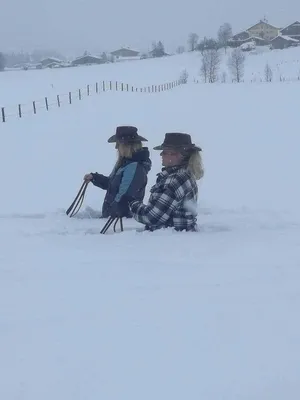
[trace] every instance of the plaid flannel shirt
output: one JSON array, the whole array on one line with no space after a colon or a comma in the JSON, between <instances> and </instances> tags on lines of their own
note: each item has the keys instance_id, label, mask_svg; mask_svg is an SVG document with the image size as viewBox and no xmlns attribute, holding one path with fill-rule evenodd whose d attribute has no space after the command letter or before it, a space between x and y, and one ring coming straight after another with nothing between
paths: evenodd
<instances>
[{"instance_id":1,"label":"plaid flannel shirt","mask_svg":"<svg viewBox=\"0 0 300 400\"><path fill-rule=\"evenodd\" d=\"M173 167L164 169L158 175L156 183L150 190L151 193L148 204L146 205L139 201L134 201L129 205L134 218L139 222L145 225L147 230L153 230L165 227L173 227L177 230L182 230L191 231L196 230L197 222L195 207L197 201L198 189L196 181L192 175L184 167Z\"/></svg>"}]
</instances>

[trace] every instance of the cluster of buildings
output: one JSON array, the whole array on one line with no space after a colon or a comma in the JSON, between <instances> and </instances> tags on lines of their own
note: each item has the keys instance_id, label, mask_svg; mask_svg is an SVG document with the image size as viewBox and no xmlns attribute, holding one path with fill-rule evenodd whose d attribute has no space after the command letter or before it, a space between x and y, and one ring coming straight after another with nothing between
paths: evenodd
<instances>
[{"instance_id":1,"label":"cluster of buildings","mask_svg":"<svg viewBox=\"0 0 300 400\"><path fill-rule=\"evenodd\" d=\"M282 28L271 25L265 18L247 29L232 36L228 43L232 47L241 47L251 45L264 46L269 45L271 49L282 49L294 46L300 46L300 22L296 21L287 26ZM24 69L33 69L73 67L83 65L104 64L108 62L116 62L132 60L137 60L145 58L160 57L169 55L162 49L155 49L147 53L143 53L128 47L121 47L121 48L100 56L85 53L83 56L78 57L72 61L66 62L53 57L48 57L42 60L37 64L27 64L20 67Z\"/></svg>"},{"instance_id":2,"label":"cluster of buildings","mask_svg":"<svg viewBox=\"0 0 300 400\"><path fill-rule=\"evenodd\" d=\"M132 49L128 47L121 47L121 48L111 52L108 54L104 54L101 56L86 54L77 58L70 62L64 62L58 59L52 57L48 57L42 60L36 67L37 69L50 68L58 68L76 66L83 65L104 64L110 62L116 62L133 60L137 60L159 56L159 57L169 55L163 51L161 54L157 55L155 53L156 50L153 50L147 53L141 53L140 51Z\"/></svg>"},{"instance_id":3,"label":"cluster of buildings","mask_svg":"<svg viewBox=\"0 0 300 400\"><path fill-rule=\"evenodd\" d=\"M300 22L296 21L289 25L283 28L276 27L270 24L264 19L255 24L244 31L234 35L230 40L230 46L234 47L238 47L246 43L255 42L256 45L261 46L269 45L271 49L282 49L287 48L292 46L296 46L300 45Z\"/></svg>"}]
</instances>

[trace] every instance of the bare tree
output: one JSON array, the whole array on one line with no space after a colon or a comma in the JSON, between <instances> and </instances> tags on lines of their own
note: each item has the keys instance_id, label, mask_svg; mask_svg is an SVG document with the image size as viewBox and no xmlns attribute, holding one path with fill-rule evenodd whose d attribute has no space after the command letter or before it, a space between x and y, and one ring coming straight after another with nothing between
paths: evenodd
<instances>
[{"instance_id":1,"label":"bare tree","mask_svg":"<svg viewBox=\"0 0 300 400\"><path fill-rule=\"evenodd\" d=\"M180 54L184 53L185 49L184 46L181 45L177 47L176 51L179 55Z\"/></svg>"},{"instance_id":2,"label":"bare tree","mask_svg":"<svg viewBox=\"0 0 300 400\"><path fill-rule=\"evenodd\" d=\"M209 67L207 55L207 51L206 51L202 53L202 58L201 65L199 74L203 77L204 83L207 83L208 79L209 72L208 74Z\"/></svg>"},{"instance_id":3,"label":"bare tree","mask_svg":"<svg viewBox=\"0 0 300 400\"><path fill-rule=\"evenodd\" d=\"M188 42L190 50L191 51L195 51L196 49L199 37L197 34L198 33L190 33L188 38Z\"/></svg>"},{"instance_id":4,"label":"bare tree","mask_svg":"<svg viewBox=\"0 0 300 400\"><path fill-rule=\"evenodd\" d=\"M221 75L221 81L222 83L226 83L227 79L227 75L226 71L223 71Z\"/></svg>"},{"instance_id":5,"label":"bare tree","mask_svg":"<svg viewBox=\"0 0 300 400\"><path fill-rule=\"evenodd\" d=\"M230 24L228 23L223 23L225 24L221 25L218 31L218 39L220 46L225 48L225 53L228 43L229 40L232 36L232 28Z\"/></svg>"},{"instance_id":6,"label":"bare tree","mask_svg":"<svg viewBox=\"0 0 300 400\"><path fill-rule=\"evenodd\" d=\"M264 69L265 75L265 81L268 82L272 82L273 78L273 72L269 64L267 63L265 66L265 71Z\"/></svg>"},{"instance_id":7,"label":"bare tree","mask_svg":"<svg viewBox=\"0 0 300 400\"><path fill-rule=\"evenodd\" d=\"M229 68L233 77L234 80L239 83L242 79L244 75L245 56L241 49L237 48L232 51L231 57L230 55L228 62Z\"/></svg>"},{"instance_id":8,"label":"bare tree","mask_svg":"<svg viewBox=\"0 0 300 400\"><path fill-rule=\"evenodd\" d=\"M209 50L205 50L203 53L202 58L202 62L201 66L200 73L203 78L205 83L210 82L208 83L213 83L217 81L218 79L218 75L220 64L220 57L219 53L217 49L211 49Z\"/></svg>"},{"instance_id":9,"label":"bare tree","mask_svg":"<svg viewBox=\"0 0 300 400\"><path fill-rule=\"evenodd\" d=\"M104 51L101 56L102 59L105 63L108 62L108 57L106 53Z\"/></svg>"},{"instance_id":10,"label":"bare tree","mask_svg":"<svg viewBox=\"0 0 300 400\"><path fill-rule=\"evenodd\" d=\"M189 75L186 69L184 69L181 73L179 80L181 84L186 84L188 83L188 79Z\"/></svg>"},{"instance_id":11,"label":"bare tree","mask_svg":"<svg viewBox=\"0 0 300 400\"><path fill-rule=\"evenodd\" d=\"M208 51L209 69L209 83L213 83L217 81L218 79L218 75L220 64L220 60L221 62L219 51L215 49L212 49Z\"/></svg>"},{"instance_id":12,"label":"bare tree","mask_svg":"<svg viewBox=\"0 0 300 400\"><path fill-rule=\"evenodd\" d=\"M214 38L210 38L204 37L204 39L197 44L196 49L196 50L200 51L203 56L204 51L214 49L219 49L219 43Z\"/></svg>"},{"instance_id":13,"label":"bare tree","mask_svg":"<svg viewBox=\"0 0 300 400\"><path fill-rule=\"evenodd\" d=\"M4 71L6 64L6 60L4 55L1 51L0 54L0 71Z\"/></svg>"}]
</instances>

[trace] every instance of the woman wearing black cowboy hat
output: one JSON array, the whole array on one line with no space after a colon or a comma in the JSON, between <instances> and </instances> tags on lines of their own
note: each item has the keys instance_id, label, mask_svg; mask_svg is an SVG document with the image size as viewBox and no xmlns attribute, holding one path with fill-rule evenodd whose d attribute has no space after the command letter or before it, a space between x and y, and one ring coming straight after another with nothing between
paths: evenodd
<instances>
[{"instance_id":1,"label":"woman wearing black cowboy hat","mask_svg":"<svg viewBox=\"0 0 300 400\"><path fill-rule=\"evenodd\" d=\"M143 137L138 135L136 126L120 126L116 128L116 133L108 139L108 143L116 143L115 147L118 152L118 159L110 175L106 176L98 173L89 173L84 176L85 182L91 182L96 186L107 191L102 208L102 218L106 218L110 216L115 216L118 212L122 214L122 217L131 217L131 213L128 207L128 202L126 205L122 202L122 213L119 209L120 202L124 196L129 196L130 198L142 201L145 194L145 189L147 182L147 175L151 168L151 161L149 157L149 152L148 148L142 146L142 141L148 141Z\"/></svg>"},{"instance_id":2,"label":"woman wearing black cowboy hat","mask_svg":"<svg viewBox=\"0 0 300 400\"><path fill-rule=\"evenodd\" d=\"M151 189L151 194L147 206L140 201L131 198L127 198L133 217L139 222L145 225L145 229L152 230L163 228L172 227L179 231L197 231L197 213L196 209L198 192L197 180L201 179L204 173L200 154L201 148L192 143L190 135L182 133L166 133L163 144L153 148L156 150L162 150L161 154L163 167L162 172L158 174L156 183Z\"/></svg>"}]
</instances>

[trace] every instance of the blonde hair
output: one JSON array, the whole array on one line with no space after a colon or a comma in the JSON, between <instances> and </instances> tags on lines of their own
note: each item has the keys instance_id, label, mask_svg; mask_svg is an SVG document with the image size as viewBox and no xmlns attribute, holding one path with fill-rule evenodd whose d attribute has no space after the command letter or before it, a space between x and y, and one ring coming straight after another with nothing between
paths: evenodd
<instances>
[{"instance_id":1,"label":"blonde hair","mask_svg":"<svg viewBox=\"0 0 300 400\"><path fill-rule=\"evenodd\" d=\"M115 168L118 168L121 163L123 158L132 158L132 157L134 153L142 148L142 144L141 142L127 143L122 143L118 142L117 144L118 156Z\"/></svg>"},{"instance_id":2,"label":"blonde hair","mask_svg":"<svg viewBox=\"0 0 300 400\"><path fill-rule=\"evenodd\" d=\"M187 166L187 170L194 176L196 180L200 180L203 176L204 174L204 170L203 166L202 159L201 155L199 151L193 151L189 157L188 160Z\"/></svg>"}]
</instances>

